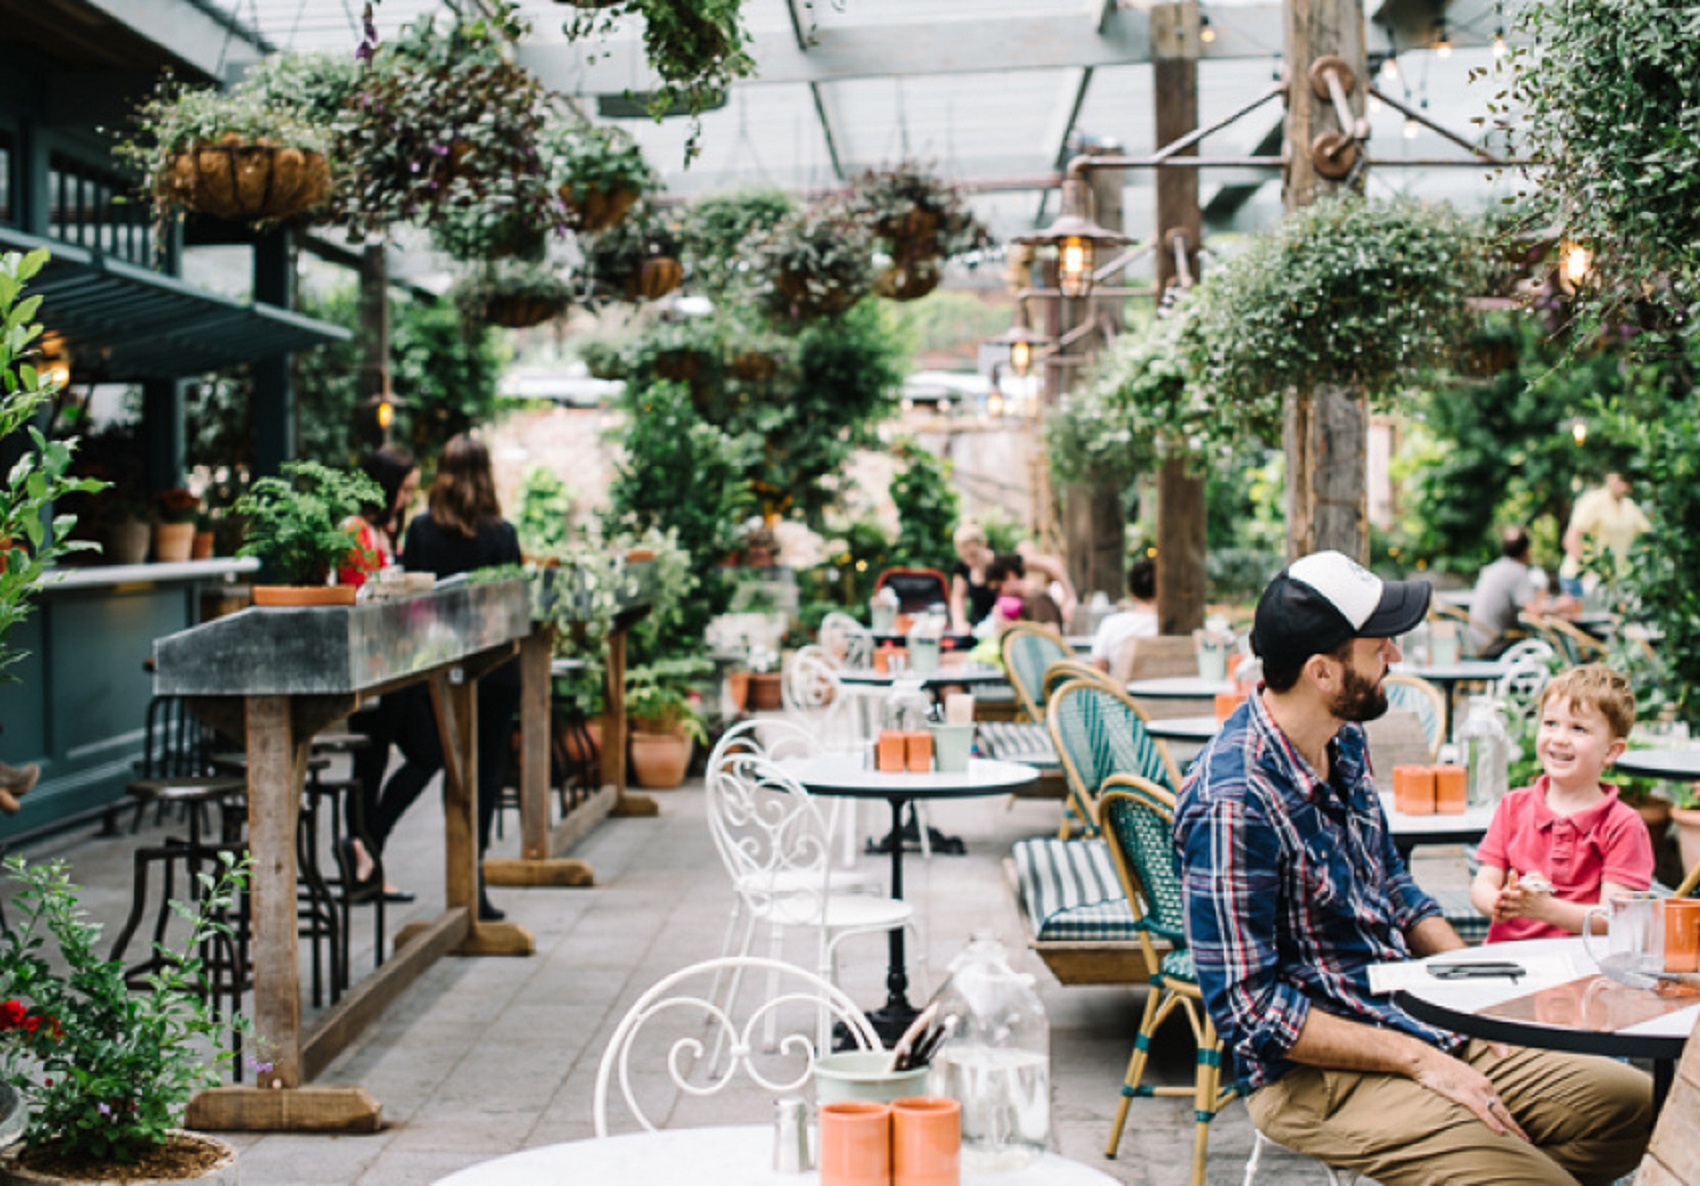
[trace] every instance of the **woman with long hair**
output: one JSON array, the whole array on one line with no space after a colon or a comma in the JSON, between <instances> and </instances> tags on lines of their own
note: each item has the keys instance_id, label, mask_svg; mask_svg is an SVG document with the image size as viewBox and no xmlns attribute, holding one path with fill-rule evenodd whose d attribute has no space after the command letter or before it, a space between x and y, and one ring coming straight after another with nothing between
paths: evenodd
<instances>
[{"instance_id":1,"label":"woman with long hair","mask_svg":"<svg viewBox=\"0 0 1700 1186\"><path fill-rule=\"evenodd\" d=\"M502 517L487 449L477 438L462 432L446 442L428 496L428 511L408 523L400 556L409 572L430 572L441 578L484 568L520 563L522 558L516 529ZM380 851L398 819L444 764L427 690L416 684L399 695L405 702L403 725L396 738L405 760L382 789L370 836ZM512 725L520 700L520 670L516 659L487 674L478 683L478 821L480 861L487 846L503 780ZM499 920L504 914L489 903L480 878L479 909L482 920Z\"/></svg>"}]
</instances>

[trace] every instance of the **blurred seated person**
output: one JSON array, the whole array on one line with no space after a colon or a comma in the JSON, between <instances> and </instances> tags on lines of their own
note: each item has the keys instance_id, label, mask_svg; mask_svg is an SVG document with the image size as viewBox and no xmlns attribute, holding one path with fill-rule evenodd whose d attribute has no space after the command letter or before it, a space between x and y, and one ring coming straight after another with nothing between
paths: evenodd
<instances>
[{"instance_id":1,"label":"blurred seated person","mask_svg":"<svg viewBox=\"0 0 1700 1186\"><path fill-rule=\"evenodd\" d=\"M1155 562L1148 558L1137 561L1130 567L1127 578L1129 608L1113 613L1101 622L1093 636L1090 657L1094 666L1105 672L1110 671L1112 658L1127 640L1136 637L1153 637L1159 633L1156 601Z\"/></svg>"},{"instance_id":2,"label":"blurred seated person","mask_svg":"<svg viewBox=\"0 0 1700 1186\"><path fill-rule=\"evenodd\" d=\"M732 612L761 612L782 613L794 621L799 610L799 594L794 570L779 562L776 536L767 526L756 526L745 534L739 566L730 575L737 585L729 607Z\"/></svg>"},{"instance_id":3,"label":"blurred seated person","mask_svg":"<svg viewBox=\"0 0 1700 1186\"><path fill-rule=\"evenodd\" d=\"M1501 557L1481 570L1472 598L1470 613L1470 635L1477 654L1486 659L1495 658L1524 636L1518 625L1519 615L1524 614L1572 615L1580 608L1577 599L1567 594L1551 600L1543 583L1537 584L1529 562L1531 546L1527 530L1515 526L1504 529L1501 536Z\"/></svg>"},{"instance_id":4,"label":"blurred seated person","mask_svg":"<svg viewBox=\"0 0 1700 1186\"><path fill-rule=\"evenodd\" d=\"M971 633L988 616L998 595L986 578L986 570L995 558L983 528L977 522L967 521L959 526L952 538L959 560L951 569L950 609L952 628L956 633ZM1073 611L1077 599L1062 561L1055 557L1041 554L1024 543L1016 550L1024 566L1024 570L1052 585L1052 598L1065 616Z\"/></svg>"},{"instance_id":5,"label":"blurred seated person","mask_svg":"<svg viewBox=\"0 0 1700 1186\"><path fill-rule=\"evenodd\" d=\"M1021 620L1051 627L1060 633L1063 621L1062 611L1043 582L1027 576L1024 558L1018 553L1003 553L995 555L985 568L985 584L994 591L997 598L1010 597L1019 598L1021 605Z\"/></svg>"}]
</instances>

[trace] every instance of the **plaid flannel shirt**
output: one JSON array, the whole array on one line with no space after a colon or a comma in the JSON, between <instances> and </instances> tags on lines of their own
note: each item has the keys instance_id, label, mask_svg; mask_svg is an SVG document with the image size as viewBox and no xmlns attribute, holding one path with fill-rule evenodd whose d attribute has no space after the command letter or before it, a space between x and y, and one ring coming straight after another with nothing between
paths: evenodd
<instances>
[{"instance_id":1,"label":"plaid flannel shirt","mask_svg":"<svg viewBox=\"0 0 1700 1186\"><path fill-rule=\"evenodd\" d=\"M1179 798L1174 836L1182 873L1187 933L1207 1011L1234 1059L1243 1091L1250 1092L1277 1079L1293 1065L1286 1057L1314 1007L1355 1021L1397 1029L1449 1051L1463 1042L1455 1035L1419 1022L1386 998L1370 995L1367 966L1410 957L1406 931L1441 909L1414 882L1394 846L1369 769L1363 728L1347 724L1330 743L1331 781L1320 780L1253 695L1229 720L1191 768Z\"/></svg>"}]
</instances>

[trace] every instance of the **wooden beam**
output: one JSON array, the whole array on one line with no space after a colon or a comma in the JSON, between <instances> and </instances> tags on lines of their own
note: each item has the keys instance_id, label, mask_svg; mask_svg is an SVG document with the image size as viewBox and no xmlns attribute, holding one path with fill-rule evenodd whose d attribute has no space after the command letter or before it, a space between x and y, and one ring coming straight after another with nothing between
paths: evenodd
<instances>
[{"instance_id":1,"label":"wooden beam","mask_svg":"<svg viewBox=\"0 0 1700 1186\"><path fill-rule=\"evenodd\" d=\"M359 1086L309 1086L283 1090L231 1085L202 1091L191 1099L185 1117L185 1128L212 1132L245 1131L340 1133L373 1133L383 1128L381 1102Z\"/></svg>"},{"instance_id":2,"label":"wooden beam","mask_svg":"<svg viewBox=\"0 0 1700 1186\"><path fill-rule=\"evenodd\" d=\"M551 787L551 686L550 663L553 646L553 631L539 628L525 639L520 652L522 691L520 709L521 756L520 795L521 855L524 860L539 860L548 856L548 799Z\"/></svg>"},{"instance_id":3,"label":"wooden beam","mask_svg":"<svg viewBox=\"0 0 1700 1186\"><path fill-rule=\"evenodd\" d=\"M247 758L249 843L251 855L250 896L252 932L251 961L254 986L253 1024L270 1046L274 1080L282 1087L297 1088L305 1078L301 1058L301 1024L298 947L298 904L296 855L298 807L305 780L307 745L295 742L288 696L255 696L246 698L245 750Z\"/></svg>"}]
</instances>

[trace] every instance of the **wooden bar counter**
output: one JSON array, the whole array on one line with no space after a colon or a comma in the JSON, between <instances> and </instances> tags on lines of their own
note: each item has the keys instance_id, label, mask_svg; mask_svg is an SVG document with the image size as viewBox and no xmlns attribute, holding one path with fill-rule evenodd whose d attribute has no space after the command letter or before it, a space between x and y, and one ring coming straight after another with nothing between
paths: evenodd
<instances>
[{"instance_id":1,"label":"wooden bar counter","mask_svg":"<svg viewBox=\"0 0 1700 1186\"><path fill-rule=\"evenodd\" d=\"M381 1123L381 1103L359 1086L305 1086L442 954L530 955L533 937L519 924L476 921L476 685L479 677L512 657L531 630L528 584L514 580L446 583L431 593L339 609L252 609L155 640L155 693L184 695L195 713L227 735L244 739L247 760L254 1027L272 1065L255 1087L225 1086L200 1093L189 1106L188 1126L216 1130L375 1131ZM421 681L429 685L444 754L445 912L434 921L412 924L397 935L396 954L350 990L310 1031L303 1031L297 945L296 826L312 735L373 697Z\"/></svg>"}]
</instances>

